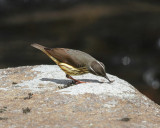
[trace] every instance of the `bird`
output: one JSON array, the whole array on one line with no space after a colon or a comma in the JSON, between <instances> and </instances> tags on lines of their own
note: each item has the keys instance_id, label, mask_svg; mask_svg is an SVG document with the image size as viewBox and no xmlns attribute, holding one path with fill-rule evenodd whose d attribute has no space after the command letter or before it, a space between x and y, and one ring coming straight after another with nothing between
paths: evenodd
<instances>
[{"instance_id":1,"label":"bird","mask_svg":"<svg viewBox=\"0 0 160 128\"><path fill-rule=\"evenodd\" d=\"M106 74L105 67L105 65L101 62L95 59L95 58L88 54L79 50L70 49L66 48L49 48L36 43L32 43L31 46L42 51L43 52L51 58L66 74L66 77L72 80L75 84L86 83L86 82L75 79L71 76L82 75L88 73L89 73L106 78L109 82L109 83L114 82L110 80Z\"/></svg>"}]
</instances>

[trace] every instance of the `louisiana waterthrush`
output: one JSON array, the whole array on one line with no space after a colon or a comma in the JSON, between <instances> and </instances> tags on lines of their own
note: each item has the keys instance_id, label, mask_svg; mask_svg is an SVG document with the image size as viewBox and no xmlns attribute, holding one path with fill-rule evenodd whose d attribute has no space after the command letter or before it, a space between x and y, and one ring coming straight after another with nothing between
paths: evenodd
<instances>
[{"instance_id":1,"label":"louisiana waterthrush","mask_svg":"<svg viewBox=\"0 0 160 128\"><path fill-rule=\"evenodd\" d=\"M38 44L32 44L30 45L42 51L50 57L66 74L66 77L72 79L77 84L81 83L85 83L85 82L77 80L71 77L72 76L76 75L80 75L88 73L92 73L92 74L104 77L110 82L114 82L107 77L104 64L101 62L97 60L90 55L84 52L77 50L70 49L64 48L48 48Z\"/></svg>"}]
</instances>

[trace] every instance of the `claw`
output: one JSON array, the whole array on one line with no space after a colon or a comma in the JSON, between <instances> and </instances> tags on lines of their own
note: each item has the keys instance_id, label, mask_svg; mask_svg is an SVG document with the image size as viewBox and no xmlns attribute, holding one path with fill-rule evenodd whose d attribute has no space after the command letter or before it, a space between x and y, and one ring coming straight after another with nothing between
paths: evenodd
<instances>
[{"instance_id":1,"label":"claw","mask_svg":"<svg viewBox=\"0 0 160 128\"><path fill-rule=\"evenodd\" d=\"M82 83L87 83L87 82L76 80L75 83L76 85Z\"/></svg>"},{"instance_id":2,"label":"claw","mask_svg":"<svg viewBox=\"0 0 160 128\"><path fill-rule=\"evenodd\" d=\"M75 79L70 76L71 75L66 74L66 77L72 80L73 80L74 84L77 84L75 85L82 83L88 83L83 81L77 80Z\"/></svg>"}]
</instances>

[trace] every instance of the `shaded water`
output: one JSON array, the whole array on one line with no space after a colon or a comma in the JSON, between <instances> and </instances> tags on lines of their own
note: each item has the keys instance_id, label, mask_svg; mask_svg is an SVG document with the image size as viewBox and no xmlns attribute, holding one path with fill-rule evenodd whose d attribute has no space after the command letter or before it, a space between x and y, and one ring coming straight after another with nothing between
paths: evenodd
<instances>
[{"instance_id":1,"label":"shaded water","mask_svg":"<svg viewBox=\"0 0 160 128\"><path fill-rule=\"evenodd\" d=\"M133 2L129 2L126 0L120 2L115 0L113 1L100 1L96 0L92 1L72 0L68 1L48 0L44 1L40 0L26 0L22 1L18 0L13 2L12 0L1 0L0 5L0 68L4 68L24 65L45 64L53 64L53 62L45 55L39 51L30 47L30 43L39 43L49 47L64 47L82 50L90 54L105 64L107 72L117 76L126 80L136 87L139 90L153 100L160 104L160 36L160 5L159 1L140 1L136 0Z\"/></svg>"}]
</instances>

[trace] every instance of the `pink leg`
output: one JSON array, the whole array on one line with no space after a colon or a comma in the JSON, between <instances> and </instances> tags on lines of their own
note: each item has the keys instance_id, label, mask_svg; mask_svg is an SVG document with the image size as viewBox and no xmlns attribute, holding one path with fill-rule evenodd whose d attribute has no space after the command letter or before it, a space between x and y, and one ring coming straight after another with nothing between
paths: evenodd
<instances>
[{"instance_id":1,"label":"pink leg","mask_svg":"<svg viewBox=\"0 0 160 128\"><path fill-rule=\"evenodd\" d=\"M74 84L86 83L88 83L83 81L77 80L75 79L70 76L71 75L66 74L66 77L74 81L76 83Z\"/></svg>"}]
</instances>

